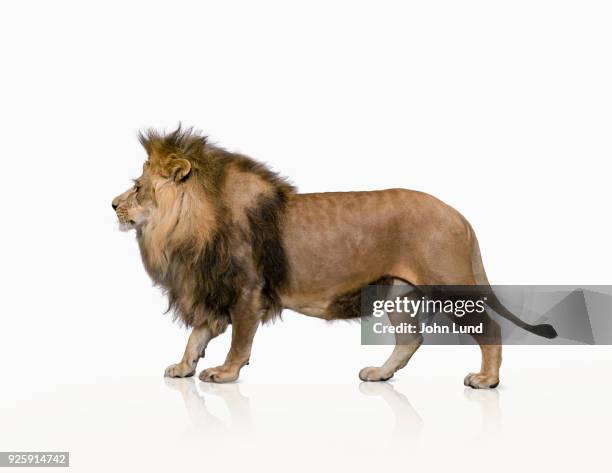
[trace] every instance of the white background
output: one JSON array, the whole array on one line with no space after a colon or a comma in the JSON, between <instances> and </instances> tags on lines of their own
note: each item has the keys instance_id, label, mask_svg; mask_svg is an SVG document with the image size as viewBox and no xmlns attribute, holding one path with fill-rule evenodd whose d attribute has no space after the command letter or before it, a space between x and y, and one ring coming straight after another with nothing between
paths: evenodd
<instances>
[{"instance_id":1,"label":"white background","mask_svg":"<svg viewBox=\"0 0 612 473\"><path fill-rule=\"evenodd\" d=\"M133 234L119 233L110 203L139 173L145 156L135 137L143 127L170 129L180 121L201 129L220 145L269 163L305 192L405 187L430 192L460 210L474 224L490 279L493 284L610 284L610 174L612 110L612 8L608 1L365 2L11 2L0 7L1 253L2 314L0 321L0 450L70 450L76 471L214 466L236 472L256 467L277 470L343 467L348 471L423 466L483 471L539 467L609 469L603 438L608 435L611 351L608 347L506 348L500 389L486 392L463 391L462 376L479 368L479 352L473 347L424 347L392 383L362 386L356 376L361 367L383 361L390 347L361 347L358 324L328 324L285 311L284 321L259 329L252 357L238 384L221 387L188 382L166 385L162 377L165 366L179 360L188 334L162 315L166 302L144 273ZM198 370L222 363L229 344L229 333L212 343Z\"/></svg>"}]
</instances>

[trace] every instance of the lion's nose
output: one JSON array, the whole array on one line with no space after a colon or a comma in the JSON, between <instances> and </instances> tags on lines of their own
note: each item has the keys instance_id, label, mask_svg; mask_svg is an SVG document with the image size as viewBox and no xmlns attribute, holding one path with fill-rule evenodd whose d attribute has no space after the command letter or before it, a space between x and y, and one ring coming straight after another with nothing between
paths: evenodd
<instances>
[{"instance_id":1,"label":"lion's nose","mask_svg":"<svg viewBox=\"0 0 612 473\"><path fill-rule=\"evenodd\" d=\"M113 210L116 210L118 206L115 202L112 202L112 206Z\"/></svg>"}]
</instances>

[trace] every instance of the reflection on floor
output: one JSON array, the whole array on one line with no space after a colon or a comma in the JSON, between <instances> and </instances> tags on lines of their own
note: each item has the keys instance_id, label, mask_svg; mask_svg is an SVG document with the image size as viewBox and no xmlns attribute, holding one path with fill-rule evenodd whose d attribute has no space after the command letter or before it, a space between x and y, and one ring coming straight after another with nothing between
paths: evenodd
<instances>
[{"instance_id":1,"label":"reflection on floor","mask_svg":"<svg viewBox=\"0 0 612 473\"><path fill-rule=\"evenodd\" d=\"M567 376L567 372L581 372L585 379L597 379L609 364L591 358L584 362L568 360L555 370L519 370L509 373L508 381L495 390L474 390L458 385L458 376L422 375L405 376L382 383L308 380L298 383L284 379L257 383L249 380L223 385L203 383L197 379L164 380L161 376L97 378L92 375L90 384L57 378L42 384L38 378L7 379L0 391L0 444L6 450L30 451L35 448L71 451L71 472L142 471L189 471L193 470L293 472L332 471L363 472L417 469L427 471L553 471L607 471L608 433L612 420L612 412L608 407L612 389L604 382L591 389Z\"/></svg>"},{"instance_id":2,"label":"reflection on floor","mask_svg":"<svg viewBox=\"0 0 612 473\"><path fill-rule=\"evenodd\" d=\"M165 378L166 386L180 393L189 417L195 430L200 434L217 436L224 431L244 435L253 431L250 400L242 394L239 383L221 384L205 383L197 381L193 378ZM360 393L366 396L382 399L392 412L395 420L393 437L403 439L418 439L424 427L423 420L404 394L400 392L390 382L379 382L375 383L363 382L357 386ZM477 390L465 387L464 395L467 400L480 406L482 421L482 432L491 435L501 431L501 414L498 390ZM216 397L222 399L230 415L229 426L210 412L206 404L207 398Z\"/></svg>"},{"instance_id":3,"label":"reflection on floor","mask_svg":"<svg viewBox=\"0 0 612 473\"><path fill-rule=\"evenodd\" d=\"M501 432L501 411L499 403L499 391L496 389L491 389L487 390L479 389L465 388L464 395L470 402L474 402L480 406L482 415L482 432L488 434L496 434Z\"/></svg>"},{"instance_id":4,"label":"reflection on floor","mask_svg":"<svg viewBox=\"0 0 612 473\"><path fill-rule=\"evenodd\" d=\"M393 433L394 437L399 437L418 438L423 428L423 421L417 412L412 406L405 395L397 391L393 385L387 382L378 382L374 383L368 382L362 382L359 386L359 391L366 396L372 396L380 398L387 404L393 413L395 420L395 425Z\"/></svg>"},{"instance_id":5,"label":"reflection on floor","mask_svg":"<svg viewBox=\"0 0 612 473\"><path fill-rule=\"evenodd\" d=\"M236 383L224 384L204 383L198 382L201 388L197 388L195 378L165 378L165 382L168 387L179 392L181 395L190 419L197 431L202 434L218 435L226 429L234 433L244 434L252 431L251 420L251 411L248 399L240 392L240 385ZM221 398L229 411L231 420L229 427L219 418L210 413L206 405L206 398L214 396Z\"/></svg>"}]
</instances>

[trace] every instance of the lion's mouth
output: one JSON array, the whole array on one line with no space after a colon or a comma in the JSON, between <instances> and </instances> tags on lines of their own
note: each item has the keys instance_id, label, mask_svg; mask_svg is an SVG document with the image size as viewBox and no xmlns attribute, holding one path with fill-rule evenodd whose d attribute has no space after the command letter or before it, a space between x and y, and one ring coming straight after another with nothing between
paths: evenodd
<instances>
[{"instance_id":1,"label":"lion's mouth","mask_svg":"<svg viewBox=\"0 0 612 473\"><path fill-rule=\"evenodd\" d=\"M134 228L135 228L136 224L135 222L122 212L117 212L117 214L119 226L120 231L128 231Z\"/></svg>"}]
</instances>

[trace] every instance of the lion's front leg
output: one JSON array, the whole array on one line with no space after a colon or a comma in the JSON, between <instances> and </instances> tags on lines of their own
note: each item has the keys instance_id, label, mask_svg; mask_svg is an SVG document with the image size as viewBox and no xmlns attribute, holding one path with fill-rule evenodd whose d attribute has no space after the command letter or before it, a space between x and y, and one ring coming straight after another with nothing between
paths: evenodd
<instances>
[{"instance_id":1,"label":"lion's front leg","mask_svg":"<svg viewBox=\"0 0 612 473\"><path fill-rule=\"evenodd\" d=\"M260 321L257 311L237 311L235 316L232 314L232 338L230 350L223 365L207 369L201 372L199 376L200 380L210 382L230 382L238 379L240 370L245 364L248 364L251 352L252 343Z\"/></svg>"},{"instance_id":2,"label":"lion's front leg","mask_svg":"<svg viewBox=\"0 0 612 473\"><path fill-rule=\"evenodd\" d=\"M199 359L204 356L204 352L209 341L215 336L208 326L205 325L200 327L194 327L191 333L182 359L179 363L169 366L165 371L165 376L174 378L181 377L191 377L195 372L196 366Z\"/></svg>"}]
</instances>

